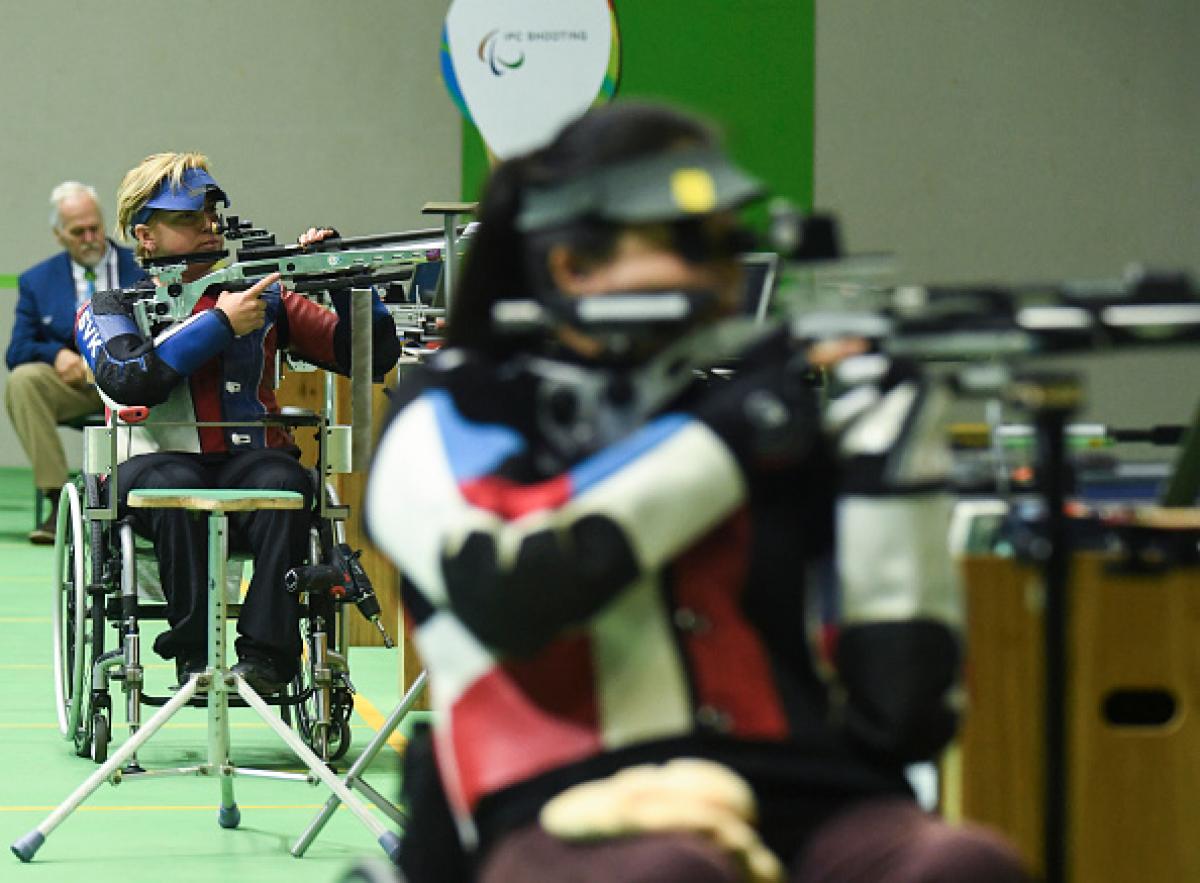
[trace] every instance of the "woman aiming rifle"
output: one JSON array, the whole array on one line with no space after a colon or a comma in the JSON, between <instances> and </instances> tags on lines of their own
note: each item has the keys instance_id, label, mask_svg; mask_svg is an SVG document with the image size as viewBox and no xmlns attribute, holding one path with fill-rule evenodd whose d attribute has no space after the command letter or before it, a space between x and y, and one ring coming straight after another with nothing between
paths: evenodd
<instances>
[{"instance_id":1,"label":"woman aiming rifle","mask_svg":"<svg viewBox=\"0 0 1200 883\"><path fill-rule=\"evenodd\" d=\"M272 273L244 291L207 290L183 322L163 324L147 336L137 323L132 299L119 292L99 292L77 317L76 338L102 393L110 406L149 406L148 420L123 431L118 445L120 513L130 518L135 531L153 541L170 625L155 641L156 652L175 661L180 682L205 669L207 654L205 524L179 509L125 510L127 493L134 488L218 488L288 490L303 493L307 509L239 513L233 520L231 548L254 553L254 572L239 619L236 669L258 693L274 694L297 675L301 649L298 598L284 590L283 574L306 559L314 486L290 434L279 426L250 425L279 412L271 371L277 351L284 350L346 375L350 367L349 297L336 298L333 312L281 287ZM209 172L206 157L191 153L163 153L149 156L126 174L118 191L118 225L123 235L136 241L139 260L210 254L210 259L191 259L183 278L190 283L209 272L223 243L216 210L229 200ZM377 297L372 317L374 372L382 376L400 355L393 321ZM303 247L326 238L334 231L311 228L299 238ZM216 422L244 424L223 426L186 425Z\"/></svg>"}]
</instances>

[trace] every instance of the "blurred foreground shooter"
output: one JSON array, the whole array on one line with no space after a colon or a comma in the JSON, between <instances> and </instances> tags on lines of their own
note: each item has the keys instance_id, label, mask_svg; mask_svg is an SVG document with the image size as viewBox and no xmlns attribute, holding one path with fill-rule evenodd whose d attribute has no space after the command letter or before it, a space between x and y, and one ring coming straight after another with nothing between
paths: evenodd
<instances>
[{"instance_id":1,"label":"blurred foreground shooter","mask_svg":"<svg viewBox=\"0 0 1200 883\"><path fill-rule=\"evenodd\" d=\"M556 881L1016 881L1026 879L1009 847L982 831L951 828L917 807L902 772L907 763L933 757L954 734L961 609L945 542L949 502L934 419L938 395L914 370L875 360L873 378L837 400L822 419L803 358L782 332L763 335L741 352L734 380L683 383L663 395L664 355L713 330L737 307L739 252L747 246L733 212L758 194L757 184L727 160L703 124L662 106L616 104L585 114L544 149L496 168L481 208L481 225L455 298L447 349L399 391L369 478L367 513L370 532L406 574L406 603L431 681L437 778L412 761L407 778L413 818L405 839L404 868L409 880ZM837 649L823 665L811 644L821 569L837 573Z\"/></svg>"}]
</instances>

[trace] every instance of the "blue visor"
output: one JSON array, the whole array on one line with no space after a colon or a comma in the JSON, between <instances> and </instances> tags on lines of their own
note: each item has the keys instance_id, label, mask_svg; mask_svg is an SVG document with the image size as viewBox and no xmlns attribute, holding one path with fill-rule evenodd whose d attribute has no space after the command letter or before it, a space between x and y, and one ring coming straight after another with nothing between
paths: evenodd
<instances>
[{"instance_id":1,"label":"blue visor","mask_svg":"<svg viewBox=\"0 0 1200 883\"><path fill-rule=\"evenodd\" d=\"M178 184L173 183L169 177L164 179L156 190L135 214L130 223L130 230L137 225L146 223L153 211L157 210L180 211L201 211L219 202L226 207L230 204L227 196L208 172L204 169L192 167L184 171Z\"/></svg>"}]
</instances>

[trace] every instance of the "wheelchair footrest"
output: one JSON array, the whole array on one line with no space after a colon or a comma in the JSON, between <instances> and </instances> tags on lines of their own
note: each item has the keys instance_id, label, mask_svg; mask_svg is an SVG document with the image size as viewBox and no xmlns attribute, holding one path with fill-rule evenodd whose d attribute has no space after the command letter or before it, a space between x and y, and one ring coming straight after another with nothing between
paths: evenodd
<instances>
[{"instance_id":1,"label":"wheelchair footrest","mask_svg":"<svg viewBox=\"0 0 1200 883\"><path fill-rule=\"evenodd\" d=\"M136 618L140 621L165 621L167 617L167 605L163 603L139 603L136 607ZM105 617L111 622L119 622L123 619L122 600L120 596L109 595L105 601ZM235 618L240 612L242 607L241 603L227 603L226 608L230 617ZM301 609L301 615L305 613L307 609Z\"/></svg>"},{"instance_id":2,"label":"wheelchair footrest","mask_svg":"<svg viewBox=\"0 0 1200 883\"><path fill-rule=\"evenodd\" d=\"M296 706L308 700L312 695L311 687L297 694L279 694L261 697L267 705L276 706ZM156 707L161 707L171 700L172 696L156 696L144 692L140 694L141 704ZM199 693L186 704L191 707L204 708L208 707L207 693ZM228 706L232 708L245 708L250 707L238 694L230 694L227 698Z\"/></svg>"}]
</instances>

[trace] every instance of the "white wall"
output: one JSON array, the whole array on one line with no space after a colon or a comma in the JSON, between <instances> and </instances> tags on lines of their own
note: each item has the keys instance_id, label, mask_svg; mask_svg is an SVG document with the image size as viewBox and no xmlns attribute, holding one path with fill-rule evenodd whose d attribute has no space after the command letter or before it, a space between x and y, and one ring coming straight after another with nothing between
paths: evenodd
<instances>
[{"instance_id":1,"label":"white wall","mask_svg":"<svg viewBox=\"0 0 1200 883\"><path fill-rule=\"evenodd\" d=\"M1130 261L1189 270L1200 280L1200 6L1190 0L1131 3L1121 0L911 0L818 0L816 47L816 204L838 211L849 251L894 251L907 279L938 282L1021 281L1117 275ZM1183 421L1200 401L1200 354L1195 349L1168 354L1148 351L1085 359L1089 416L1123 424Z\"/></svg>"},{"instance_id":2,"label":"white wall","mask_svg":"<svg viewBox=\"0 0 1200 883\"><path fill-rule=\"evenodd\" d=\"M5 121L5 137L0 140L0 274L15 274L57 250L48 228L48 193L58 181L74 177L98 187L110 226L115 212L115 191L123 173L151 152L196 149L209 155L215 176L232 198L231 210L290 239L312 223L330 224L351 235L438 225L419 214L423 202L459 198L460 119L442 84L438 64L440 26L450 0L156 0L105 0L40 0L36 3L6 3L0 16L0 114ZM23 465L24 460L6 419L0 415L0 465ZM0 289L0 343L9 339L15 291Z\"/></svg>"}]
</instances>

